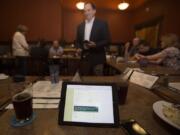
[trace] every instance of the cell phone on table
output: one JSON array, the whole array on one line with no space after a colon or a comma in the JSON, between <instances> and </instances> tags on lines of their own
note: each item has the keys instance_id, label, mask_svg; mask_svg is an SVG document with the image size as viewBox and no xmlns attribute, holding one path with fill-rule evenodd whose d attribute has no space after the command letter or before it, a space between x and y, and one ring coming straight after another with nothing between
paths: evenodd
<instances>
[{"instance_id":1,"label":"cell phone on table","mask_svg":"<svg viewBox=\"0 0 180 135\"><path fill-rule=\"evenodd\" d=\"M126 133L128 135L151 135L138 123L136 123L138 122L133 119L129 119L131 120L126 120L121 122L121 124L120 124L122 128Z\"/></svg>"}]
</instances>

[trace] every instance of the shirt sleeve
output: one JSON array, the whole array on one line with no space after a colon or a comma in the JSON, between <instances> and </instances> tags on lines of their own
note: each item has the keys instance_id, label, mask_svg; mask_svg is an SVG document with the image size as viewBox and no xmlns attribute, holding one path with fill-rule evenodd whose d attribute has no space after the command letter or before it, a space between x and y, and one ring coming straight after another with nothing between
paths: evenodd
<instances>
[{"instance_id":1,"label":"shirt sleeve","mask_svg":"<svg viewBox=\"0 0 180 135\"><path fill-rule=\"evenodd\" d=\"M169 47L171 48L167 48L163 50L160 52L161 54L164 58L168 56L169 55L170 55L174 52L173 49L174 48Z\"/></svg>"}]
</instances>

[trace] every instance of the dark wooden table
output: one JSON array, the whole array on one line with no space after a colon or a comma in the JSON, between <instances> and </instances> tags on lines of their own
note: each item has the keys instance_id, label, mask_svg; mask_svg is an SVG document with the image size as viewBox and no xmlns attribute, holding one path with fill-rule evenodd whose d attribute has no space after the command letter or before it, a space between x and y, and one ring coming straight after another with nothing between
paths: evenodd
<instances>
[{"instance_id":1,"label":"dark wooden table","mask_svg":"<svg viewBox=\"0 0 180 135\"><path fill-rule=\"evenodd\" d=\"M171 82L180 82L180 71L174 70L171 68L165 67L158 65L149 65L146 67L140 67L138 63L128 63L122 62L116 63L116 61L111 59L112 60L107 60L107 63L112 67L122 72L128 67L133 68L138 68L142 69L145 73L159 76L159 79L156 84L159 87L154 88L152 92L153 92L162 98L166 100L168 100L172 102L179 103L180 105L180 94L172 90L166 86L164 86L163 81L165 77L168 77L168 81ZM166 76L167 75L169 76Z\"/></svg>"},{"instance_id":2,"label":"dark wooden table","mask_svg":"<svg viewBox=\"0 0 180 135\"><path fill-rule=\"evenodd\" d=\"M107 62L108 65L112 66L112 67L117 69L122 72L128 67L133 68L140 68L146 72L144 73L159 75L157 76L162 76L167 74L171 76L180 76L180 70L174 70L171 68L166 67L158 65L152 64L147 65L147 67L139 67L141 66L137 63L132 63L128 62L130 63L121 62L117 63L115 59L113 60L114 59L110 59L112 60L108 59Z\"/></svg>"},{"instance_id":3,"label":"dark wooden table","mask_svg":"<svg viewBox=\"0 0 180 135\"><path fill-rule=\"evenodd\" d=\"M8 110L2 113L0 117L0 134L3 135L60 135L115 135L126 135L121 128L100 128L86 127L64 126L58 126L58 109L35 109L34 111L37 115L35 121L31 124L27 126L20 128L14 128L10 126L10 120L15 111L11 110ZM150 134L155 135L170 135L172 134L177 135L178 131L161 120L153 113L152 107L153 103L159 100L163 99L149 90L134 84L129 84L128 94L126 102L124 105L119 106L119 115L121 120L129 119L132 118L138 121ZM82 77L83 81L92 82L117 82L119 76L113 76L107 77ZM37 79L34 77L28 77L25 85L30 82ZM22 85L24 84L12 84L18 88L18 85L22 88L17 90L23 89ZM71 77L61 77L61 79L66 80L73 78Z\"/></svg>"}]
</instances>

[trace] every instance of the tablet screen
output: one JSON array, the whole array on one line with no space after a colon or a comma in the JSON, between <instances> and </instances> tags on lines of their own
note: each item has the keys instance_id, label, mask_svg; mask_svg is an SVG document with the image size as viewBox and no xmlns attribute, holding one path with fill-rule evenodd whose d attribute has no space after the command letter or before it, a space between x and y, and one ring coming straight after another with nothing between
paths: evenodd
<instances>
[{"instance_id":1,"label":"tablet screen","mask_svg":"<svg viewBox=\"0 0 180 135\"><path fill-rule=\"evenodd\" d=\"M68 85L67 85L65 101L64 116L64 121L71 122L77 122L96 123L108 123L113 124L114 122L113 104L112 87L113 86L104 86L84 85L76 85L70 84Z\"/></svg>"},{"instance_id":2,"label":"tablet screen","mask_svg":"<svg viewBox=\"0 0 180 135\"><path fill-rule=\"evenodd\" d=\"M59 105L59 116L58 121L60 125L82 126L111 127L118 127L119 125L119 118L118 101L116 85L112 83L91 83L67 82L63 82L62 87L60 104Z\"/></svg>"}]
</instances>

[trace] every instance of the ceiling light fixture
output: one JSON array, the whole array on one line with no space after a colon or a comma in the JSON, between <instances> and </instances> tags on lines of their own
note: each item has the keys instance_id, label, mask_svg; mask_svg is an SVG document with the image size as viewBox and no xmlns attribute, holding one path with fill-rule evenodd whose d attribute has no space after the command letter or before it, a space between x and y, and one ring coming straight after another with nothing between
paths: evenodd
<instances>
[{"instance_id":1,"label":"ceiling light fixture","mask_svg":"<svg viewBox=\"0 0 180 135\"><path fill-rule=\"evenodd\" d=\"M118 5L118 9L121 10L125 10L129 7L129 3L123 1L123 2Z\"/></svg>"},{"instance_id":2,"label":"ceiling light fixture","mask_svg":"<svg viewBox=\"0 0 180 135\"><path fill-rule=\"evenodd\" d=\"M76 5L77 9L82 10L84 9L84 4L86 3L82 2L78 2Z\"/></svg>"}]
</instances>

